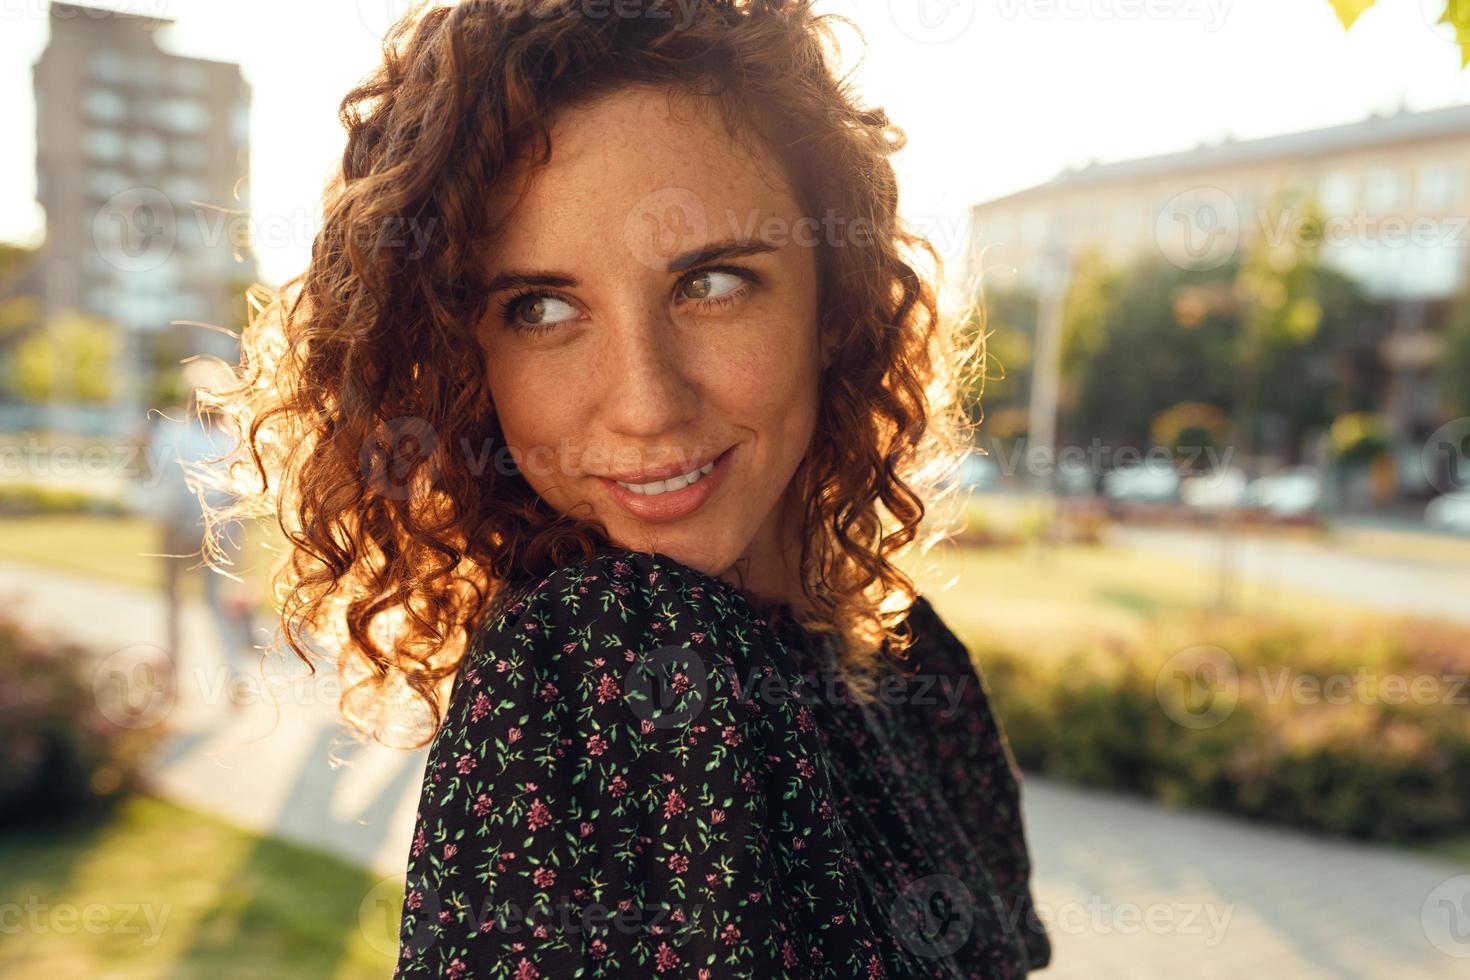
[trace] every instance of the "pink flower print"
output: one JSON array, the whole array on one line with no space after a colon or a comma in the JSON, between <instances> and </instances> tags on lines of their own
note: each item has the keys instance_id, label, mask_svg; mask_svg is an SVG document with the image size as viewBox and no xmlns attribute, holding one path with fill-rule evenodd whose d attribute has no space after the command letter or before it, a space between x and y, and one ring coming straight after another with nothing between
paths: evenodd
<instances>
[{"instance_id":1,"label":"pink flower print","mask_svg":"<svg viewBox=\"0 0 1470 980\"><path fill-rule=\"evenodd\" d=\"M566 654L571 654L577 649L578 645L576 642L570 642L563 645L563 652Z\"/></svg>"},{"instance_id":2,"label":"pink flower print","mask_svg":"<svg viewBox=\"0 0 1470 980\"><path fill-rule=\"evenodd\" d=\"M519 740L522 736L522 730L518 727L513 726L509 728L507 735L507 743L513 743Z\"/></svg>"},{"instance_id":3,"label":"pink flower print","mask_svg":"<svg viewBox=\"0 0 1470 980\"><path fill-rule=\"evenodd\" d=\"M797 716L798 726L801 731L810 731L814 726L812 716L810 711L805 705L799 708Z\"/></svg>"},{"instance_id":4,"label":"pink flower print","mask_svg":"<svg viewBox=\"0 0 1470 980\"><path fill-rule=\"evenodd\" d=\"M594 825L590 822L584 821L579 824L579 833L581 837L586 837L591 835L594 831Z\"/></svg>"},{"instance_id":5,"label":"pink flower print","mask_svg":"<svg viewBox=\"0 0 1470 980\"><path fill-rule=\"evenodd\" d=\"M731 946L738 942L741 937L741 933L738 927L733 923L726 925L720 934L720 938L727 946Z\"/></svg>"},{"instance_id":6,"label":"pink flower print","mask_svg":"<svg viewBox=\"0 0 1470 980\"><path fill-rule=\"evenodd\" d=\"M711 824L719 824L724 821L726 815L724 809L720 808L716 808L711 810Z\"/></svg>"},{"instance_id":7,"label":"pink flower print","mask_svg":"<svg viewBox=\"0 0 1470 980\"><path fill-rule=\"evenodd\" d=\"M443 855L445 860L451 859L458 852L458 845L451 843L446 843L443 848Z\"/></svg>"},{"instance_id":8,"label":"pink flower print","mask_svg":"<svg viewBox=\"0 0 1470 980\"><path fill-rule=\"evenodd\" d=\"M686 809L686 805L680 793L676 790L670 790L663 809L663 817L667 820L680 813Z\"/></svg>"},{"instance_id":9,"label":"pink flower print","mask_svg":"<svg viewBox=\"0 0 1470 980\"><path fill-rule=\"evenodd\" d=\"M742 738L735 725L728 725L723 727L722 732L722 739L725 745L735 747L741 744Z\"/></svg>"},{"instance_id":10,"label":"pink flower print","mask_svg":"<svg viewBox=\"0 0 1470 980\"><path fill-rule=\"evenodd\" d=\"M602 704L623 696L616 680L611 675L603 674L599 680L597 688L598 703Z\"/></svg>"},{"instance_id":11,"label":"pink flower print","mask_svg":"<svg viewBox=\"0 0 1470 980\"><path fill-rule=\"evenodd\" d=\"M640 733L646 735L652 732L655 727L651 719L642 719L640 723Z\"/></svg>"},{"instance_id":12,"label":"pink flower print","mask_svg":"<svg viewBox=\"0 0 1470 980\"><path fill-rule=\"evenodd\" d=\"M614 573L619 576L626 576L632 570L625 560L617 559L613 564Z\"/></svg>"},{"instance_id":13,"label":"pink flower print","mask_svg":"<svg viewBox=\"0 0 1470 980\"><path fill-rule=\"evenodd\" d=\"M553 683L548 682L542 686L538 695L540 699L548 703L552 701L557 697L558 689Z\"/></svg>"},{"instance_id":14,"label":"pink flower print","mask_svg":"<svg viewBox=\"0 0 1470 980\"><path fill-rule=\"evenodd\" d=\"M688 676L682 672L676 672L673 679L673 692L682 694L690 688L690 682Z\"/></svg>"},{"instance_id":15,"label":"pink flower print","mask_svg":"<svg viewBox=\"0 0 1470 980\"><path fill-rule=\"evenodd\" d=\"M869 980L876 980L879 978L886 977L886 973L876 954L870 954L870 958L868 966L868 974Z\"/></svg>"},{"instance_id":16,"label":"pink flower print","mask_svg":"<svg viewBox=\"0 0 1470 980\"><path fill-rule=\"evenodd\" d=\"M412 855L419 858L426 846L426 842L423 828L419 827L415 833L412 846Z\"/></svg>"},{"instance_id":17,"label":"pink flower print","mask_svg":"<svg viewBox=\"0 0 1470 980\"><path fill-rule=\"evenodd\" d=\"M415 890L409 893L407 904L410 909L416 910L421 907L423 895L419 890Z\"/></svg>"},{"instance_id":18,"label":"pink flower print","mask_svg":"<svg viewBox=\"0 0 1470 980\"><path fill-rule=\"evenodd\" d=\"M460 775L464 775L472 771L475 765L475 758L471 755L466 753L459 756L456 762L456 770Z\"/></svg>"},{"instance_id":19,"label":"pink flower print","mask_svg":"<svg viewBox=\"0 0 1470 980\"><path fill-rule=\"evenodd\" d=\"M446 970L446 976L454 980L463 976L466 968L461 958L454 958L449 964Z\"/></svg>"},{"instance_id":20,"label":"pink flower print","mask_svg":"<svg viewBox=\"0 0 1470 980\"><path fill-rule=\"evenodd\" d=\"M806 757L799 758L796 764L799 774L805 778L811 778L815 773L814 767L810 759Z\"/></svg>"},{"instance_id":21,"label":"pink flower print","mask_svg":"<svg viewBox=\"0 0 1470 980\"><path fill-rule=\"evenodd\" d=\"M554 870L546 867L539 867L533 873L532 877L535 884L539 887L544 888L548 888L555 882L556 874Z\"/></svg>"},{"instance_id":22,"label":"pink flower print","mask_svg":"<svg viewBox=\"0 0 1470 980\"><path fill-rule=\"evenodd\" d=\"M490 711L491 705L489 700L483 692L478 692L471 710L471 721L476 722L480 721Z\"/></svg>"},{"instance_id":23,"label":"pink flower print","mask_svg":"<svg viewBox=\"0 0 1470 980\"><path fill-rule=\"evenodd\" d=\"M682 874L688 870L689 862L687 855L677 853L670 856L667 863L670 869L677 874Z\"/></svg>"},{"instance_id":24,"label":"pink flower print","mask_svg":"<svg viewBox=\"0 0 1470 980\"><path fill-rule=\"evenodd\" d=\"M839 913L834 915L830 918L832 922L837 925L841 925L845 920L845 914Z\"/></svg>"},{"instance_id":25,"label":"pink flower print","mask_svg":"<svg viewBox=\"0 0 1470 980\"><path fill-rule=\"evenodd\" d=\"M480 793L477 797L473 805L473 812L476 817L483 817L488 813L492 805L492 801L488 794L484 793Z\"/></svg>"},{"instance_id":26,"label":"pink flower print","mask_svg":"<svg viewBox=\"0 0 1470 980\"><path fill-rule=\"evenodd\" d=\"M533 831L538 830L552 822L552 815L550 810L538 797L532 804L527 816L527 827Z\"/></svg>"},{"instance_id":27,"label":"pink flower print","mask_svg":"<svg viewBox=\"0 0 1470 980\"><path fill-rule=\"evenodd\" d=\"M792 846L793 850L801 850L805 845L805 840L800 837L794 837L793 839Z\"/></svg>"},{"instance_id":28,"label":"pink flower print","mask_svg":"<svg viewBox=\"0 0 1470 980\"><path fill-rule=\"evenodd\" d=\"M691 633L691 641L697 644L703 643L706 637L706 633L702 632L695 632Z\"/></svg>"},{"instance_id":29,"label":"pink flower print","mask_svg":"<svg viewBox=\"0 0 1470 980\"><path fill-rule=\"evenodd\" d=\"M608 749L608 741L599 733L595 733L587 739L586 747L588 752L594 756L600 755Z\"/></svg>"},{"instance_id":30,"label":"pink flower print","mask_svg":"<svg viewBox=\"0 0 1470 980\"><path fill-rule=\"evenodd\" d=\"M519 963L514 974L515 980L537 980L541 975L537 969L525 958L522 958Z\"/></svg>"},{"instance_id":31,"label":"pink flower print","mask_svg":"<svg viewBox=\"0 0 1470 980\"><path fill-rule=\"evenodd\" d=\"M621 798L627 792L627 783L625 779L622 775L617 775L609 782L608 787L609 794L612 798L617 799Z\"/></svg>"},{"instance_id":32,"label":"pink flower print","mask_svg":"<svg viewBox=\"0 0 1470 980\"><path fill-rule=\"evenodd\" d=\"M665 940L660 945L656 953L655 964L656 972L662 973L675 968L680 964L680 958Z\"/></svg>"},{"instance_id":33,"label":"pink flower print","mask_svg":"<svg viewBox=\"0 0 1470 980\"><path fill-rule=\"evenodd\" d=\"M590 950L593 960L600 960L605 958L608 952L608 947L606 942L601 939L594 939L590 945Z\"/></svg>"},{"instance_id":34,"label":"pink flower print","mask_svg":"<svg viewBox=\"0 0 1470 980\"><path fill-rule=\"evenodd\" d=\"M593 662L593 666L600 668L606 665L605 658L601 657L596 657Z\"/></svg>"},{"instance_id":35,"label":"pink flower print","mask_svg":"<svg viewBox=\"0 0 1470 980\"><path fill-rule=\"evenodd\" d=\"M795 967L799 961L793 944L789 938L782 943L782 954L783 964L789 969Z\"/></svg>"},{"instance_id":36,"label":"pink flower print","mask_svg":"<svg viewBox=\"0 0 1470 980\"><path fill-rule=\"evenodd\" d=\"M698 980L711 980L712 974L708 967L701 967L697 973Z\"/></svg>"},{"instance_id":37,"label":"pink flower print","mask_svg":"<svg viewBox=\"0 0 1470 980\"><path fill-rule=\"evenodd\" d=\"M496 662L495 668L498 673L505 673L509 668L509 661L501 660Z\"/></svg>"},{"instance_id":38,"label":"pink flower print","mask_svg":"<svg viewBox=\"0 0 1470 980\"><path fill-rule=\"evenodd\" d=\"M533 634L539 630L539 625L534 621L526 623L526 631Z\"/></svg>"}]
</instances>

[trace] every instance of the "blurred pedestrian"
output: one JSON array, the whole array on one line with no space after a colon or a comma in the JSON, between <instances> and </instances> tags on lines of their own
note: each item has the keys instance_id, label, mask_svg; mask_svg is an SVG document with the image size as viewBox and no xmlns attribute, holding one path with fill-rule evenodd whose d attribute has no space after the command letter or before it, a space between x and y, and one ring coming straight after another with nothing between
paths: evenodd
<instances>
[{"instance_id":1,"label":"blurred pedestrian","mask_svg":"<svg viewBox=\"0 0 1470 980\"><path fill-rule=\"evenodd\" d=\"M217 382L221 368L213 362L193 361L183 369L184 403L163 412L150 437L148 450L154 478L148 511L157 522L163 567L162 589L165 606L166 646L176 667L180 664L182 587L185 577L199 576L203 600L215 627L231 685L237 677L249 678L247 670L253 660L253 600L248 587L211 567L203 559L204 523L200 492L190 487L186 478L195 464L205 464L230 452L234 441L219 413L200 403L197 390ZM243 525L237 520L223 523L216 534L222 562L238 575L243 548ZM212 486L202 491L212 510L232 503L234 494Z\"/></svg>"}]
</instances>

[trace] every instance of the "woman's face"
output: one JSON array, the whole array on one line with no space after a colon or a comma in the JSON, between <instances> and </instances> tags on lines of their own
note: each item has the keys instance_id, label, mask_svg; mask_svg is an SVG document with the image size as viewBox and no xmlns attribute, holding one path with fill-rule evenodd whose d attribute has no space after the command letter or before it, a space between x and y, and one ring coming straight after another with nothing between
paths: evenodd
<instances>
[{"instance_id":1,"label":"woman's face","mask_svg":"<svg viewBox=\"0 0 1470 980\"><path fill-rule=\"evenodd\" d=\"M712 103L670 100L663 90L631 87L560 115L551 126L552 155L546 166L513 174L491 206L493 217L504 222L490 248L491 308L481 328L489 383L502 432L525 480L557 511L601 519L616 545L664 554L715 576L740 561L746 585L761 591L789 593L792 541L778 538L777 509L795 503L784 495L814 435L822 354L817 329L816 237L773 159L751 160L725 134Z\"/></svg>"}]
</instances>

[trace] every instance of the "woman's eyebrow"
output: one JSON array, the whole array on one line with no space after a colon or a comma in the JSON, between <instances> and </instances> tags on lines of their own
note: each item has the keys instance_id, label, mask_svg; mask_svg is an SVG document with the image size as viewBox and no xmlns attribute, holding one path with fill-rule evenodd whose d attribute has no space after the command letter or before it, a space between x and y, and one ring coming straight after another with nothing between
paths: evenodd
<instances>
[{"instance_id":1,"label":"woman's eyebrow","mask_svg":"<svg viewBox=\"0 0 1470 980\"><path fill-rule=\"evenodd\" d=\"M780 244L761 240L740 240L736 239L707 244L676 256L668 262L665 271L669 273L676 273L697 265L717 259L738 257L766 253L780 248ZM497 275L489 283L487 291L492 293L505 290L526 287L574 288L580 284L575 277L559 272L512 270Z\"/></svg>"}]
</instances>

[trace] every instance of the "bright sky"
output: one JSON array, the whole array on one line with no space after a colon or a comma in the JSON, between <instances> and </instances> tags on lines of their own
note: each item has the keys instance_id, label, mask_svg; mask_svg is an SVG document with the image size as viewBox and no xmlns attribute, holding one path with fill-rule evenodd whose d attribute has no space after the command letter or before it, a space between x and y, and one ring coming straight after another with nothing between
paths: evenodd
<instances>
[{"instance_id":1,"label":"bright sky","mask_svg":"<svg viewBox=\"0 0 1470 980\"><path fill-rule=\"evenodd\" d=\"M1427 109L1470 100L1470 68L1462 73L1458 51L1434 21L1445 0L1383 0L1345 34L1326 0L821 0L823 8L852 16L868 39L858 88L909 133L909 147L898 155L904 214L933 238L958 272L967 205L1046 180L1065 165L1167 152L1230 134L1242 139L1358 120L1375 109ZM264 280L275 284L304 267L319 213L319 192L343 144L336 111L343 93L378 60L377 39L405 0L113 0L114 8L168 16L178 21L159 40L178 53L239 62L254 90L252 125L252 216ZM47 41L45 0L0 0L0 128L11 137L0 159L0 240L38 243L45 217L34 201L34 113L30 67ZM616 9L613 0L582 0L598 10Z\"/></svg>"}]
</instances>

